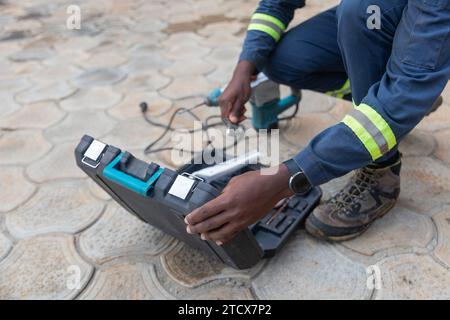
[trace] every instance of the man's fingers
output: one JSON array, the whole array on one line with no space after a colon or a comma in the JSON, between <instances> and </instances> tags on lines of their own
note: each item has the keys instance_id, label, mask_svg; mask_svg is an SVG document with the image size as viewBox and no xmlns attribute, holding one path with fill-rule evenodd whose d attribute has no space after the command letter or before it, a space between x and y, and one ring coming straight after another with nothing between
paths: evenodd
<instances>
[{"instance_id":1,"label":"man's fingers","mask_svg":"<svg viewBox=\"0 0 450 320\"><path fill-rule=\"evenodd\" d=\"M244 105L244 101L242 99L238 98L233 105L232 109L229 116L229 120L233 123L238 123L239 121L239 120L243 114L243 110L245 112L243 109Z\"/></svg>"},{"instance_id":2,"label":"man's fingers","mask_svg":"<svg viewBox=\"0 0 450 320\"><path fill-rule=\"evenodd\" d=\"M231 101L229 100L223 101L220 105L221 114L222 118L227 119L229 116L233 105Z\"/></svg>"},{"instance_id":3,"label":"man's fingers","mask_svg":"<svg viewBox=\"0 0 450 320\"><path fill-rule=\"evenodd\" d=\"M191 233L196 233L200 234L202 233L206 233L212 230L216 229L220 227L231 220L232 216L226 211L224 211L214 216L194 225L189 225L188 228L189 228Z\"/></svg>"},{"instance_id":4,"label":"man's fingers","mask_svg":"<svg viewBox=\"0 0 450 320\"><path fill-rule=\"evenodd\" d=\"M185 218L185 222L190 225L194 225L203 221L217 214L225 209L225 204L221 201L220 196L207 203L201 207L194 210L189 214Z\"/></svg>"},{"instance_id":5,"label":"man's fingers","mask_svg":"<svg viewBox=\"0 0 450 320\"><path fill-rule=\"evenodd\" d=\"M216 242L223 243L222 244L230 240L235 237L238 232L238 231L235 226L231 223L228 223L215 230L206 233L202 233L202 239L207 240L211 240Z\"/></svg>"}]
</instances>

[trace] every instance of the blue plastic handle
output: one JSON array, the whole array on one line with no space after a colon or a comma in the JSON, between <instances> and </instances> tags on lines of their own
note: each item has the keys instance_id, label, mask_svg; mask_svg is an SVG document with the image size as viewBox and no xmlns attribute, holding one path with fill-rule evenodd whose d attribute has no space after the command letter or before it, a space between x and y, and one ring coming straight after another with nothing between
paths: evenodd
<instances>
[{"instance_id":1,"label":"blue plastic handle","mask_svg":"<svg viewBox=\"0 0 450 320\"><path fill-rule=\"evenodd\" d=\"M295 95L290 95L280 100L278 104L279 111L280 113L285 110L296 104L300 101L300 97Z\"/></svg>"},{"instance_id":2,"label":"blue plastic handle","mask_svg":"<svg viewBox=\"0 0 450 320\"><path fill-rule=\"evenodd\" d=\"M215 89L207 95L206 100L206 104L209 106L219 106L218 97L222 94L222 90L221 88L217 88Z\"/></svg>"},{"instance_id":3,"label":"blue plastic handle","mask_svg":"<svg viewBox=\"0 0 450 320\"><path fill-rule=\"evenodd\" d=\"M144 196L148 196L148 193L152 186L160 176L164 170L161 166L147 181L143 181L127 174L115 168L123 156L124 152L120 153L111 163L107 165L103 171L103 175L108 179L124 187Z\"/></svg>"}]
</instances>

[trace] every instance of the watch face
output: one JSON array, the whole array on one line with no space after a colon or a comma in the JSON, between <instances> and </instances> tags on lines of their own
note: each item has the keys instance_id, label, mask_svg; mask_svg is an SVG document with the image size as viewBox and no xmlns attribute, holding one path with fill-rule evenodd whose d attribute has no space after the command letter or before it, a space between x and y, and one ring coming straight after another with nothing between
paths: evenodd
<instances>
[{"instance_id":1,"label":"watch face","mask_svg":"<svg viewBox=\"0 0 450 320\"><path fill-rule=\"evenodd\" d=\"M294 175L291 179L290 183L290 187L293 192L297 194L304 194L308 192L311 188L311 186L308 180L303 172L298 172L298 173Z\"/></svg>"}]
</instances>

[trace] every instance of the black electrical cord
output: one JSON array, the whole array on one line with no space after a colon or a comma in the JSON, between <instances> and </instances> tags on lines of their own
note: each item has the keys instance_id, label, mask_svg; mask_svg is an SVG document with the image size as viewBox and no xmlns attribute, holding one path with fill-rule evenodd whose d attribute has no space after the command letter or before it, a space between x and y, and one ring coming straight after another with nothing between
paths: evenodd
<instances>
[{"instance_id":1,"label":"black electrical cord","mask_svg":"<svg viewBox=\"0 0 450 320\"><path fill-rule=\"evenodd\" d=\"M205 132L207 139L207 146L213 145L209 135L208 130L210 128L224 125L225 123L219 114L207 117L203 123L199 117L194 114L191 110L192 110L206 104L202 102L190 108L186 108L182 107L175 110L171 116L168 124L161 124L150 119L147 115L148 106L146 102L141 102L140 107L141 111L146 122L153 126L163 128L164 130L162 134L144 149L145 154L157 153L158 152L176 150L174 151L186 152L186 150L173 147L168 147L154 148L154 146L162 140L166 136L168 132L172 132L178 130L180 130L172 126L174 120L177 115L181 113L189 113L195 120L199 121L202 125L200 129L192 129L183 131L190 134L200 131ZM277 119L279 121L285 121L293 119L297 114L299 110L299 103L297 103L294 111L291 115ZM238 141L236 135L234 138L233 144L222 148L223 154L229 148L237 145ZM209 124L210 120L217 118L222 119L222 121ZM242 125L239 126L245 131L245 127ZM195 152L191 150L191 154L195 154Z\"/></svg>"},{"instance_id":2,"label":"black electrical cord","mask_svg":"<svg viewBox=\"0 0 450 320\"><path fill-rule=\"evenodd\" d=\"M296 117L297 114L299 110L299 102L297 102L295 106L294 112L290 115L285 117L279 118L278 121L283 121L290 120Z\"/></svg>"},{"instance_id":3,"label":"black electrical cord","mask_svg":"<svg viewBox=\"0 0 450 320\"><path fill-rule=\"evenodd\" d=\"M217 115L207 117L203 123L199 117L194 114L191 110L205 104L201 103L190 108L186 108L182 107L175 110L171 116L168 124L162 124L154 121L150 119L147 115L148 106L146 102L141 102L140 107L141 111L146 122L156 127L164 128L164 130L160 136L151 143L144 149L144 153L147 154L155 153L165 151L170 151L174 150L177 151L186 152L186 150L174 147L168 147L154 148L154 146L162 140L169 132L178 130L180 130L172 126L176 116L181 113L187 113L191 115L194 119L198 121L202 124L201 128L197 129L191 129L183 131L191 134L196 132L201 131L205 132L207 139L207 146L211 145L212 147L212 142L209 135L208 130L210 128L224 125L224 121L217 122L210 124L209 123L210 120L216 118L222 118ZM222 148L224 153L228 148L237 145L238 139L235 137L232 145L226 146ZM243 125L239 125L241 126L245 131L245 127ZM195 152L191 150L191 154L195 154Z\"/></svg>"}]
</instances>

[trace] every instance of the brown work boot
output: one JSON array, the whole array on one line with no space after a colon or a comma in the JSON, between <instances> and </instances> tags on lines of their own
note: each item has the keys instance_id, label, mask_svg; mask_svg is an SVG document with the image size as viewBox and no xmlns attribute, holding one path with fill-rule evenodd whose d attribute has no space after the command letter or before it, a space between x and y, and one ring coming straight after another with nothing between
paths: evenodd
<instances>
[{"instance_id":1,"label":"brown work boot","mask_svg":"<svg viewBox=\"0 0 450 320\"><path fill-rule=\"evenodd\" d=\"M395 204L400 192L400 179L399 175L401 166L400 157L395 163L386 167L380 167L375 165L371 165L358 170L343 189L323 204L319 205L308 218L306 221L306 230L312 235L321 239L335 241L342 241L352 239L363 233L376 219L381 217L387 213Z\"/></svg>"}]
</instances>

